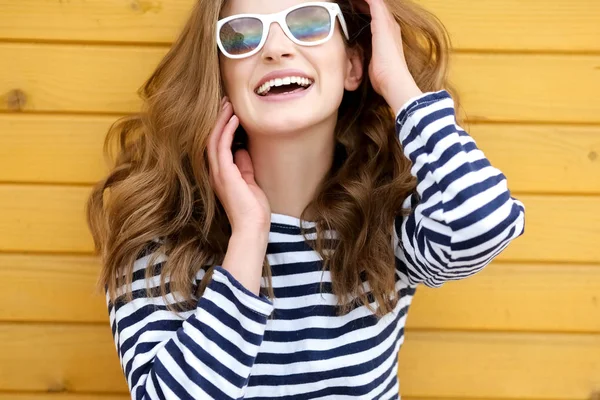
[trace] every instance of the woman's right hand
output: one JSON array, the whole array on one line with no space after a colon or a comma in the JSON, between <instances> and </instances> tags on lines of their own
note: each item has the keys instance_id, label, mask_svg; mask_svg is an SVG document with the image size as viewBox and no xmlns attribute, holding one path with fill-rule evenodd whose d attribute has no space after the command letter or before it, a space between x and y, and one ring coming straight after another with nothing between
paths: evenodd
<instances>
[{"instance_id":1,"label":"woman's right hand","mask_svg":"<svg viewBox=\"0 0 600 400\"><path fill-rule=\"evenodd\" d=\"M239 119L233 112L233 107L226 96L221 102L221 106L215 126L211 132L207 149L210 169L210 182L226 212L232 228L232 232L268 232L270 227L270 216L271 212L268 200L264 192L257 184L254 177L254 170L250 156L247 150L243 149L239 150L233 156L231 148L235 132L239 124Z\"/></svg>"}]
</instances>

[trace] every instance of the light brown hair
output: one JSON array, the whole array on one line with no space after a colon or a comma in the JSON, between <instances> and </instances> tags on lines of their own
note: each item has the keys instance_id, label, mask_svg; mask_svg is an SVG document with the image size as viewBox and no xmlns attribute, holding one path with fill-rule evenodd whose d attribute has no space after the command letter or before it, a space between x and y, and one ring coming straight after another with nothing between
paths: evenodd
<instances>
[{"instance_id":1,"label":"light brown hair","mask_svg":"<svg viewBox=\"0 0 600 400\"><path fill-rule=\"evenodd\" d=\"M160 239L155 254L169 255L160 270L161 278L160 294L166 295L165 277L169 277L169 291L179 295L179 305L167 304L174 311L193 307L210 279L213 267L222 263L231 231L227 216L209 183L209 171L206 153L208 138L215 122L223 92L214 33L218 17L225 0L198 0L180 35L142 88L143 108L139 113L122 118L113 124L106 137L104 151L112 161L110 174L94 186L86 207L87 221L102 263L98 288L106 289L113 303L118 297L118 290L131 284L133 263L155 239ZM395 132L394 114L383 98L373 90L367 74L371 53L370 17L354 10L349 0L339 0L351 36L347 48L358 46L364 55L364 79L358 90L344 94L335 131L336 149L333 167L301 217L303 221L308 209L317 225L317 241L308 241L323 258L323 267L330 270L333 293L339 297L339 313L346 313L357 304L371 305L360 279L367 279L373 297L379 306L374 314L381 316L392 310L398 299L394 288L395 263L391 236L395 218L410 211L401 209L403 200L415 191L416 182L410 171L411 163L404 155ZM401 27L405 55L409 69L421 91L451 90L446 80L450 44L446 30L436 17L418 5L407 0L386 0L387 5ZM270 267L265 256L262 272L268 283L265 293L273 298ZM194 288L194 278L202 267L207 271L199 286ZM323 236L327 229L336 230L338 239L330 242ZM146 269L146 278L156 273L151 261ZM243 146L243 130L235 136ZM131 300L131 291L127 290L123 300Z\"/></svg>"}]
</instances>

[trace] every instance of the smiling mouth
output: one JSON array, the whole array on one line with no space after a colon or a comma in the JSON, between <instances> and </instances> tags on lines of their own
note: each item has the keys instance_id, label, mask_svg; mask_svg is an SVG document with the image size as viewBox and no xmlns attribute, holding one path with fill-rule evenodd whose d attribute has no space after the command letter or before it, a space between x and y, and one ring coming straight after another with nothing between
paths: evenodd
<instances>
[{"instance_id":1,"label":"smiling mouth","mask_svg":"<svg viewBox=\"0 0 600 400\"><path fill-rule=\"evenodd\" d=\"M276 95L284 95L291 94L303 91L309 88L314 83L310 78L291 77L290 78L274 79L270 81L266 82L254 91L257 95L266 97Z\"/></svg>"}]
</instances>

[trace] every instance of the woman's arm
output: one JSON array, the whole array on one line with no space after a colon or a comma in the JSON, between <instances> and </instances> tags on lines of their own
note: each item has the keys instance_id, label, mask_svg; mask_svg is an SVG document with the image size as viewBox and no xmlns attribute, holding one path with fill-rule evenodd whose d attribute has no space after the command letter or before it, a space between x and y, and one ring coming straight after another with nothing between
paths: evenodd
<instances>
[{"instance_id":1,"label":"woman's arm","mask_svg":"<svg viewBox=\"0 0 600 400\"><path fill-rule=\"evenodd\" d=\"M116 307L107 299L111 327L122 368L133 399L180 399L184 398L205 399L238 399L244 397L244 391L259 348L262 342L267 320L273 309L272 303L262 295L256 295L241 284L235 277L220 265L215 268L211 281L198 301L196 309L183 313L184 319L167 310L162 296L147 298L144 271L150 255L137 259L134 265L133 301L125 304L117 303ZM150 281L150 287L159 288L160 279L158 272ZM158 271L167 257L162 255L157 261ZM197 278L202 279L205 270L201 270ZM175 301L169 292L168 301Z\"/></svg>"},{"instance_id":2,"label":"woman's arm","mask_svg":"<svg viewBox=\"0 0 600 400\"><path fill-rule=\"evenodd\" d=\"M438 287L446 281L465 278L479 271L506 247L510 241L524 233L524 205L510 195L505 177L500 170L493 167L474 141L456 122L454 102L447 91L429 92L412 98L399 110L396 120L396 130L405 154L413 163L411 171L418 181L417 196L407 197L403 207L413 209L409 216L397 218L395 226L395 248L398 271L403 279L410 284L422 283L431 287Z\"/></svg>"}]
</instances>

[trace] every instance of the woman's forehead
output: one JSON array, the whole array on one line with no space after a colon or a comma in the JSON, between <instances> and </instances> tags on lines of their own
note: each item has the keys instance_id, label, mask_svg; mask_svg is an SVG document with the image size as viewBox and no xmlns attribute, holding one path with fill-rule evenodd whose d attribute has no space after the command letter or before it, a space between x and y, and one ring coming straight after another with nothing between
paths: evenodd
<instances>
[{"instance_id":1,"label":"woman's forehead","mask_svg":"<svg viewBox=\"0 0 600 400\"><path fill-rule=\"evenodd\" d=\"M226 0L221 13L220 18L223 18L231 15L248 13L265 14L275 13L296 5L315 1L313 0Z\"/></svg>"}]
</instances>

